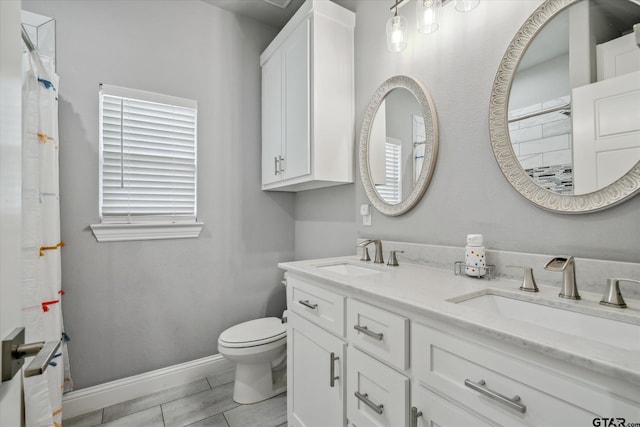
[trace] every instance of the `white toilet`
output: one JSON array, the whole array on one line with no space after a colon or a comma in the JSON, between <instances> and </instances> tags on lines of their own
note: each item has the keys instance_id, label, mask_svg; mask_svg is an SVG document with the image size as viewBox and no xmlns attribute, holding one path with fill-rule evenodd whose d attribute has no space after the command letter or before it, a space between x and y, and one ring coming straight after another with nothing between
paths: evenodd
<instances>
[{"instance_id":1,"label":"white toilet","mask_svg":"<svg viewBox=\"0 0 640 427\"><path fill-rule=\"evenodd\" d=\"M272 397L286 391L286 326L278 317L271 317L252 320L230 327L220 334L218 341L218 351L226 358L236 363L236 374L233 399L236 403L245 404L255 403Z\"/></svg>"}]
</instances>

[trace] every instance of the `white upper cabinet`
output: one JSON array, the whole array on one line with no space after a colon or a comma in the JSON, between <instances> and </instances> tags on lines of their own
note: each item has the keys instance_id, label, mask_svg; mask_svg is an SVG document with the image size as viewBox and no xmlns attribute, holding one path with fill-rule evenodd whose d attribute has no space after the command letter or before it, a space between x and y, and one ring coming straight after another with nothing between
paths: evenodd
<instances>
[{"instance_id":1,"label":"white upper cabinet","mask_svg":"<svg viewBox=\"0 0 640 427\"><path fill-rule=\"evenodd\" d=\"M353 71L355 14L332 2L319 0L307 0L268 47L261 56L262 76L262 190L299 191L354 182L354 102Z\"/></svg>"}]
</instances>

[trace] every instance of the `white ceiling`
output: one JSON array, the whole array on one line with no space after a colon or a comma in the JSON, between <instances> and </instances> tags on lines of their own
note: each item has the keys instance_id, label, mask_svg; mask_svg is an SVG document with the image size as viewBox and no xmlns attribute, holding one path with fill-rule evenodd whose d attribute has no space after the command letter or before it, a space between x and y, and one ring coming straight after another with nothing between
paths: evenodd
<instances>
[{"instance_id":1,"label":"white ceiling","mask_svg":"<svg viewBox=\"0 0 640 427\"><path fill-rule=\"evenodd\" d=\"M292 0L285 9L278 7L261 0L201 0L205 2L240 15L249 17L279 29L283 27L299 8L303 4L304 0Z\"/></svg>"},{"instance_id":2,"label":"white ceiling","mask_svg":"<svg viewBox=\"0 0 640 427\"><path fill-rule=\"evenodd\" d=\"M292 0L285 9L278 7L268 3L263 0L202 0L202 1L240 15L252 18L258 21L279 29L283 27L295 13L304 2L306 0ZM355 0L330 0L350 10L354 10ZM392 0L383 0L390 2Z\"/></svg>"}]
</instances>

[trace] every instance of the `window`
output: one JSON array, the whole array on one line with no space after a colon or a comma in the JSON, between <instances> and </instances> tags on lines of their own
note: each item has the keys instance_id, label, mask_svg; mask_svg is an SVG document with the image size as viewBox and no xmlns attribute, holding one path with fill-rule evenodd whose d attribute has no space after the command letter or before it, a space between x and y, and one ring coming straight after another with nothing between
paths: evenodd
<instances>
[{"instance_id":1,"label":"window","mask_svg":"<svg viewBox=\"0 0 640 427\"><path fill-rule=\"evenodd\" d=\"M196 222L197 214L197 102L190 100L148 92L101 84L99 99L99 128L100 150L99 179L99 209L101 224L91 226L98 241L133 240L197 237L202 225Z\"/></svg>"},{"instance_id":2,"label":"window","mask_svg":"<svg viewBox=\"0 0 640 427\"><path fill-rule=\"evenodd\" d=\"M402 202L402 190L401 155L401 141L396 139L387 137L385 145L385 185L376 185L376 190L383 200L388 203L395 204Z\"/></svg>"}]
</instances>

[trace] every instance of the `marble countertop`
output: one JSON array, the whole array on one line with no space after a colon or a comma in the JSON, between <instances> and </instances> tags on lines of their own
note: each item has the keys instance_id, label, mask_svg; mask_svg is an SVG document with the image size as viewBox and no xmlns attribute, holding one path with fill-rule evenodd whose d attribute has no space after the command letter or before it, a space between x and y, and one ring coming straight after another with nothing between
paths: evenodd
<instances>
[{"instance_id":1,"label":"marble countertop","mask_svg":"<svg viewBox=\"0 0 640 427\"><path fill-rule=\"evenodd\" d=\"M518 291L521 282L502 278L487 280L472 277L455 275L452 269L444 269L419 264L403 263L397 268L360 261L357 256L339 257L279 263L280 268L296 274L313 278L337 289L343 289L355 295L361 295L463 328L492 337L501 341L596 371L605 375L640 385L640 341L640 301L627 299L626 310L599 305L601 294L579 291L582 299L577 301L558 298L559 287L537 283L541 292L533 293ZM481 296L485 292L543 304L630 323L638 326L638 333L629 337L629 347L636 350L609 345L601 342L562 332L559 326L556 330L515 319L508 319L497 314L455 303L468 295ZM362 276L346 275L321 268L323 266L346 263L378 270L382 273Z\"/></svg>"}]
</instances>

